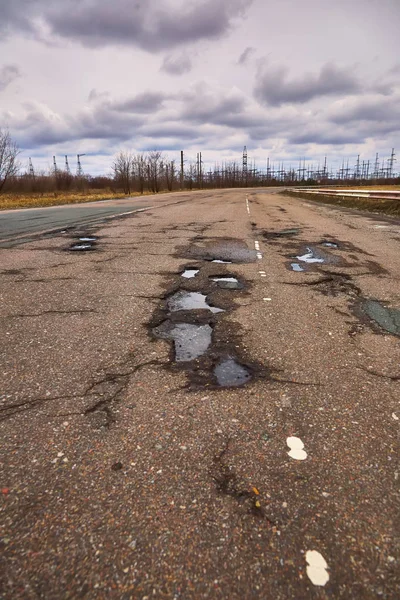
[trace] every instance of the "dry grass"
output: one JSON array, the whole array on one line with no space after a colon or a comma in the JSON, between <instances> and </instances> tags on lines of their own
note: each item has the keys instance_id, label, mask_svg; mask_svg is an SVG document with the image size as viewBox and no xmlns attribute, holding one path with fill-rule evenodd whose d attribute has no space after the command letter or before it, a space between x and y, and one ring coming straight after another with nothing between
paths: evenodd
<instances>
[{"instance_id":1,"label":"dry grass","mask_svg":"<svg viewBox=\"0 0 400 600\"><path fill-rule=\"evenodd\" d=\"M380 191L380 190L384 191L388 190L389 191L393 191L400 190L400 185L380 185L360 186L360 187L356 185L352 186L343 186L345 187L340 186L340 189L346 190L348 189L367 190L365 189L376 191Z\"/></svg>"},{"instance_id":2,"label":"dry grass","mask_svg":"<svg viewBox=\"0 0 400 600\"><path fill-rule=\"evenodd\" d=\"M332 196L321 194L308 194L304 192L294 192L288 191L280 193L296 198L300 198L315 202L353 208L370 212L379 213L395 216L400 216L400 199L384 199L368 198L352 197ZM393 189L392 185L389 189Z\"/></svg>"},{"instance_id":3,"label":"dry grass","mask_svg":"<svg viewBox=\"0 0 400 600\"><path fill-rule=\"evenodd\" d=\"M0 210L4 210L20 208L29 208L53 206L68 204L93 202L95 201L119 198L124 198L123 192L114 192L110 190L98 190L88 189L90 190L79 192L65 192L41 194L36 194L32 193L26 194L15 194L5 193L0 195ZM129 196L140 196L140 193L133 193Z\"/></svg>"}]
</instances>

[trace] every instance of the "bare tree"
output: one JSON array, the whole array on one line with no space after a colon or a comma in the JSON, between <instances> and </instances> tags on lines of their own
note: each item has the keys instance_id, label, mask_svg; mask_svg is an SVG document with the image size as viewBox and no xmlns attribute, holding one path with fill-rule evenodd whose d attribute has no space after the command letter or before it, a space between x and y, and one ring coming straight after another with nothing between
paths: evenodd
<instances>
[{"instance_id":1,"label":"bare tree","mask_svg":"<svg viewBox=\"0 0 400 600\"><path fill-rule=\"evenodd\" d=\"M134 161L132 154L129 152L120 151L115 158L112 168L114 172L114 178L123 188L125 194L128 195L131 193L131 180Z\"/></svg>"},{"instance_id":2,"label":"bare tree","mask_svg":"<svg viewBox=\"0 0 400 600\"><path fill-rule=\"evenodd\" d=\"M167 190L172 191L176 176L176 173L175 162L173 159L172 161L166 164L166 176Z\"/></svg>"},{"instance_id":3,"label":"bare tree","mask_svg":"<svg viewBox=\"0 0 400 600\"><path fill-rule=\"evenodd\" d=\"M153 193L158 193L160 188L160 178L164 171L164 164L162 154L160 151L153 151L149 153L148 159L149 187Z\"/></svg>"},{"instance_id":4,"label":"bare tree","mask_svg":"<svg viewBox=\"0 0 400 600\"><path fill-rule=\"evenodd\" d=\"M21 153L16 143L12 139L8 131L0 129L0 193L8 180L16 176L20 168L20 164L16 157Z\"/></svg>"},{"instance_id":5,"label":"bare tree","mask_svg":"<svg viewBox=\"0 0 400 600\"><path fill-rule=\"evenodd\" d=\"M144 192L144 187L147 175L147 160L143 154L137 154L133 159L133 163L132 170L133 176L137 183L140 193L143 194Z\"/></svg>"}]
</instances>

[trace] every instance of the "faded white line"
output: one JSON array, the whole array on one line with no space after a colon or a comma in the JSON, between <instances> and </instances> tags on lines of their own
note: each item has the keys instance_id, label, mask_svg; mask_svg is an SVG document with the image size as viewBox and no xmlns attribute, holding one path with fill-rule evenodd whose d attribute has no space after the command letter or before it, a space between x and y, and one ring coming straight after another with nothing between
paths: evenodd
<instances>
[{"instance_id":1,"label":"faded white line","mask_svg":"<svg viewBox=\"0 0 400 600\"><path fill-rule=\"evenodd\" d=\"M246 207L248 215L250 215L250 208L248 199L246 196Z\"/></svg>"},{"instance_id":2,"label":"faded white line","mask_svg":"<svg viewBox=\"0 0 400 600\"><path fill-rule=\"evenodd\" d=\"M312 583L317 586L325 586L329 579L328 566L324 558L318 551L313 550L306 552L306 556L307 568L306 567L307 574Z\"/></svg>"},{"instance_id":3,"label":"faded white line","mask_svg":"<svg viewBox=\"0 0 400 600\"><path fill-rule=\"evenodd\" d=\"M290 450L287 455L296 460L304 460L307 458L307 454L304 450L304 445L301 439L293 436L287 438L286 442Z\"/></svg>"}]
</instances>

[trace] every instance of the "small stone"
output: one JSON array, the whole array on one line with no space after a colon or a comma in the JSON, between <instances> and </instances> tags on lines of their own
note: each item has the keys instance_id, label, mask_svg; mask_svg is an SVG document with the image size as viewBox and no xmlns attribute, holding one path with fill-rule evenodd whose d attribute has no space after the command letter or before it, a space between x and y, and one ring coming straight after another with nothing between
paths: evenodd
<instances>
[{"instance_id":1,"label":"small stone","mask_svg":"<svg viewBox=\"0 0 400 600\"><path fill-rule=\"evenodd\" d=\"M137 546L137 540L132 540L134 541L131 541L128 545L131 549L135 550Z\"/></svg>"},{"instance_id":2,"label":"small stone","mask_svg":"<svg viewBox=\"0 0 400 600\"><path fill-rule=\"evenodd\" d=\"M392 418L397 421L399 420L399 418L396 414L396 413L393 412L392 414Z\"/></svg>"},{"instance_id":3,"label":"small stone","mask_svg":"<svg viewBox=\"0 0 400 600\"><path fill-rule=\"evenodd\" d=\"M162 445L160 444L156 444L155 447L156 450L162 450Z\"/></svg>"},{"instance_id":4,"label":"small stone","mask_svg":"<svg viewBox=\"0 0 400 600\"><path fill-rule=\"evenodd\" d=\"M123 466L121 462L115 462L111 467L112 470L114 471L118 471L122 470Z\"/></svg>"},{"instance_id":5,"label":"small stone","mask_svg":"<svg viewBox=\"0 0 400 600\"><path fill-rule=\"evenodd\" d=\"M127 574L129 571L129 567L128 567L124 569L123 568L123 572Z\"/></svg>"},{"instance_id":6,"label":"small stone","mask_svg":"<svg viewBox=\"0 0 400 600\"><path fill-rule=\"evenodd\" d=\"M58 458L60 458L64 456L64 453L63 452L59 452L57 455Z\"/></svg>"}]
</instances>

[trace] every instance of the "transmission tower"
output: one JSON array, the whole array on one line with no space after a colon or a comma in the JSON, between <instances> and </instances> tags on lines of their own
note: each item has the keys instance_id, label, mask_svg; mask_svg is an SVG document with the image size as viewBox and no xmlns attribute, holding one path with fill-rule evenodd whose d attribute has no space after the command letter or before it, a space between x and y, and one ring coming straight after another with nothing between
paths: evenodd
<instances>
[{"instance_id":1,"label":"transmission tower","mask_svg":"<svg viewBox=\"0 0 400 600\"><path fill-rule=\"evenodd\" d=\"M57 175L57 169L56 158L57 157L53 156L53 165L54 175Z\"/></svg>"},{"instance_id":2,"label":"transmission tower","mask_svg":"<svg viewBox=\"0 0 400 600\"><path fill-rule=\"evenodd\" d=\"M247 148L248 147L244 146L243 152L243 156L242 175L244 180L245 180L247 186L248 176L248 157Z\"/></svg>"},{"instance_id":3,"label":"transmission tower","mask_svg":"<svg viewBox=\"0 0 400 600\"><path fill-rule=\"evenodd\" d=\"M66 154L65 156L65 169L66 173L70 175L70 169L68 160L68 156Z\"/></svg>"},{"instance_id":4,"label":"transmission tower","mask_svg":"<svg viewBox=\"0 0 400 600\"><path fill-rule=\"evenodd\" d=\"M33 179L35 176L34 169L31 157L29 157L29 174Z\"/></svg>"},{"instance_id":5,"label":"transmission tower","mask_svg":"<svg viewBox=\"0 0 400 600\"><path fill-rule=\"evenodd\" d=\"M83 177L83 171L80 159L81 157L87 155L85 154L77 154L77 173L76 171L77 177Z\"/></svg>"},{"instance_id":6,"label":"transmission tower","mask_svg":"<svg viewBox=\"0 0 400 600\"><path fill-rule=\"evenodd\" d=\"M392 151L391 156L388 162L389 163L388 170L388 176L390 179L393 175L393 169L395 160L395 155L394 148L392 148Z\"/></svg>"}]
</instances>

